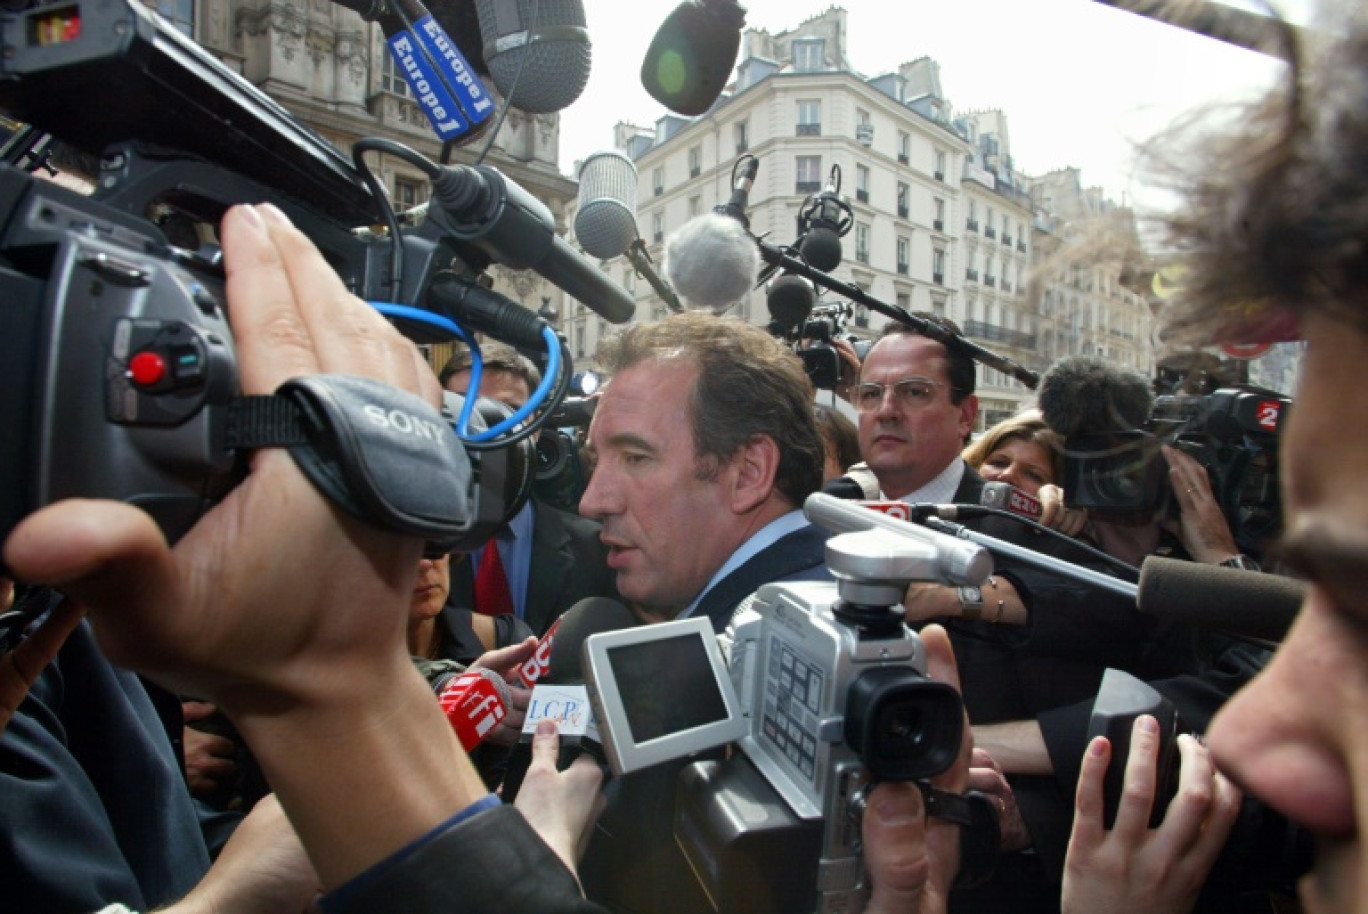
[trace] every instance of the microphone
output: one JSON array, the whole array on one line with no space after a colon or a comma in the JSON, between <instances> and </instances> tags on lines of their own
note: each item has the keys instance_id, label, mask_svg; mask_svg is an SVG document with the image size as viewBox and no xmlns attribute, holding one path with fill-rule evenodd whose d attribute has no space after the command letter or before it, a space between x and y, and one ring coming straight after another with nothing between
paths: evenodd
<instances>
[{"instance_id":1,"label":"microphone","mask_svg":"<svg viewBox=\"0 0 1368 914\"><path fill-rule=\"evenodd\" d=\"M454 238L469 243L491 259L513 270L532 269L613 323L626 323L635 313L635 303L625 290L608 279L603 272L555 233L554 218L547 207L510 178L491 166L444 166L432 181L433 203L428 209L428 219Z\"/></svg>"},{"instance_id":2,"label":"microphone","mask_svg":"<svg viewBox=\"0 0 1368 914\"><path fill-rule=\"evenodd\" d=\"M741 30L745 24L745 9L733 0L686 0L671 13L657 31L645 55L640 73L642 85L653 98L672 111L691 117L705 113L717 99L731 76L740 46Z\"/></svg>"},{"instance_id":3,"label":"microphone","mask_svg":"<svg viewBox=\"0 0 1368 914\"><path fill-rule=\"evenodd\" d=\"M1044 422L1066 439L1082 435L1093 435L1140 429L1146 424L1153 405L1153 395L1149 381L1137 372L1115 368L1097 359L1078 356L1057 360L1042 376L1037 400Z\"/></svg>"},{"instance_id":4,"label":"microphone","mask_svg":"<svg viewBox=\"0 0 1368 914\"><path fill-rule=\"evenodd\" d=\"M385 36L398 71L409 85L416 100L430 121L437 136L445 142L477 137L489 124L495 107L483 84L455 42L419 0L336 0L340 5L358 12L365 20L377 22Z\"/></svg>"},{"instance_id":5,"label":"microphone","mask_svg":"<svg viewBox=\"0 0 1368 914\"><path fill-rule=\"evenodd\" d=\"M565 109L581 95L589 78L591 63L591 45L582 0L476 0L485 59L496 88L512 105L530 113L549 113Z\"/></svg>"},{"instance_id":6,"label":"microphone","mask_svg":"<svg viewBox=\"0 0 1368 914\"><path fill-rule=\"evenodd\" d=\"M795 331L805 323L816 302L816 294L811 284L795 274L783 273L770 284L767 296L767 305L772 321L772 328L778 331L778 335L786 335Z\"/></svg>"},{"instance_id":7,"label":"microphone","mask_svg":"<svg viewBox=\"0 0 1368 914\"><path fill-rule=\"evenodd\" d=\"M1282 640L1297 614L1308 590L1304 582L1277 575L1160 557L1150 556L1142 562L1137 597L1137 607L1141 613L1220 631L1231 635L1277 642Z\"/></svg>"},{"instance_id":8,"label":"microphone","mask_svg":"<svg viewBox=\"0 0 1368 914\"><path fill-rule=\"evenodd\" d=\"M918 512L931 514L945 520L953 521L989 515L997 512L1004 511L1038 522L1043 512L1041 501L1008 483L999 481L985 481L978 505L948 504L933 505L929 504L919 504L914 506Z\"/></svg>"},{"instance_id":9,"label":"microphone","mask_svg":"<svg viewBox=\"0 0 1368 914\"><path fill-rule=\"evenodd\" d=\"M603 261L626 254L636 270L673 311L683 310L675 291L656 272L645 246L638 233L635 212L637 177L636 167L627 156L615 151L603 151L590 156L581 164L576 216L574 222L575 234L586 253Z\"/></svg>"},{"instance_id":10,"label":"microphone","mask_svg":"<svg viewBox=\"0 0 1368 914\"><path fill-rule=\"evenodd\" d=\"M532 689L539 680L549 673L551 653L553 649L555 635L565 616L557 618L539 640L533 655L518 668L518 680L525 688Z\"/></svg>"},{"instance_id":11,"label":"microphone","mask_svg":"<svg viewBox=\"0 0 1368 914\"><path fill-rule=\"evenodd\" d=\"M499 675L489 670L477 667L458 674L452 673L440 677L432 683L442 709L457 735L463 748L468 752L481 742L507 714L512 702L512 696L508 686Z\"/></svg>"},{"instance_id":12,"label":"microphone","mask_svg":"<svg viewBox=\"0 0 1368 914\"><path fill-rule=\"evenodd\" d=\"M717 213L708 213L691 219L667 238L665 260L667 279L690 307L709 309L718 315L748 296L760 265L760 253L754 239L740 221Z\"/></svg>"},{"instance_id":13,"label":"microphone","mask_svg":"<svg viewBox=\"0 0 1368 914\"><path fill-rule=\"evenodd\" d=\"M832 165L828 183L818 195L808 197L799 213L800 240L797 245L799 252L812 267L823 272L830 272L838 267L842 259L841 237L848 233L853 224L853 213L849 205L839 197L841 174L839 165Z\"/></svg>"},{"instance_id":14,"label":"microphone","mask_svg":"<svg viewBox=\"0 0 1368 914\"><path fill-rule=\"evenodd\" d=\"M748 198L758 172L759 160L754 156L747 155L740 162L740 171L733 183L733 191L728 203L715 206L714 213L732 218L740 222L749 231L749 221L746 212L748 205Z\"/></svg>"},{"instance_id":15,"label":"microphone","mask_svg":"<svg viewBox=\"0 0 1368 914\"><path fill-rule=\"evenodd\" d=\"M582 670L582 649L585 641L593 634L633 627L641 623L624 605L610 598L588 597L576 603L561 616L551 650L547 671L534 686L522 732L510 755L501 792L506 802L511 802L516 796L531 759L531 746L538 722L545 718L556 719L559 728L561 752L557 768L564 768L579 751L587 751L603 762L603 750Z\"/></svg>"}]
</instances>

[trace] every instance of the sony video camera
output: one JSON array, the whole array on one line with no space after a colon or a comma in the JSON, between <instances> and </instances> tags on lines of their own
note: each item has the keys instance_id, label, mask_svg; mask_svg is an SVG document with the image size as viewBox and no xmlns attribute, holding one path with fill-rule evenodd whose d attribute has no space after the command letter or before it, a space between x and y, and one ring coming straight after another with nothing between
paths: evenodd
<instances>
[{"instance_id":1,"label":"sony video camera","mask_svg":"<svg viewBox=\"0 0 1368 914\"><path fill-rule=\"evenodd\" d=\"M0 392L0 540L28 513L54 500L75 495L121 499L143 506L174 539L242 477L241 452L230 445L239 382L234 343L224 312L224 274L215 234L224 212L234 204L271 202L312 240L354 295L415 316L391 318L421 343L477 329L519 346L549 345L555 335L534 315L485 287L480 274L492 263L536 270L584 301L630 312L630 300L557 236L547 207L489 166L453 166L434 173L434 197L443 199L419 225L400 230L376 179L179 31L135 0L77 0L0 11L0 112L29 125L16 133L0 167ZM480 399L451 447L465 489L451 509L472 521L461 542L479 543L521 504L532 484L532 445L523 435L556 406L553 394L512 433L507 409ZM87 196L34 176L47 161L35 152L50 139L98 162L94 191ZM368 229L388 217L393 230L389 235ZM389 143L391 154L417 153Z\"/></svg>"},{"instance_id":2,"label":"sony video camera","mask_svg":"<svg viewBox=\"0 0 1368 914\"><path fill-rule=\"evenodd\" d=\"M682 771L676 806L676 837L714 906L719 912L859 911L866 893L860 837L864 795L878 780L926 780L952 766L960 749L965 714L954 688L927 678L924 645L903 622L902 596L910 580L942 580L944 562L934 546L867 529L834 537L827 543L827 565L838 581L767 584L739 607L726 634L714 639L707 619L690 619L592 636L584 643L591 697L610 762L616 774L735 741L741 751L724 761L696 761ZM962 818L997 843L996 813L987 804L955 798L970 810ZM668 651L645 653L663 640L672 642Z\"/></svg>"}]
</instances>

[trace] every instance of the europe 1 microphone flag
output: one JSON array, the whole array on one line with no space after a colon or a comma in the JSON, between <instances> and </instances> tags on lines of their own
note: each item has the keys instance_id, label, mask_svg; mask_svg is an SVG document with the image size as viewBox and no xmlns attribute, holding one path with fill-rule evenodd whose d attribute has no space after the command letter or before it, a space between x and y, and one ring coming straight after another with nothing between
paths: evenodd
<instances>
[{"instance_id":1,"label":"europe 1 microphone flag","mask_svg":"<svg viewBox=\"0 0 1368 914\"><path fill-rule=\"evenodd\" d=\"M430 121L437 136L444 141L468 139L483 131L494 112L494 103L482 83L453 41L419 0L389 0L389 11L377 18L395 61L397 69L412 89L414 97ZM356 4L344 3L352 8L362 5L362 0Z\"/></svg>"}]
</instances>

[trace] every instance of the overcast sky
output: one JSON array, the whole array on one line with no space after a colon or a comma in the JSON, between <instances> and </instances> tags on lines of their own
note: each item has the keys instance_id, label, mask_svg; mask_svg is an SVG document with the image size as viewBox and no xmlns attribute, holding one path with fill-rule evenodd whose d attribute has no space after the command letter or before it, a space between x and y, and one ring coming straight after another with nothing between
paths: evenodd
<instances>
[{"instance_id":1,"label":"overcast sky","mask_svg":"<svg viewBox=\"0 0 1368 914\"><path fill-rule=\"evenodd\" d=\"M1118 203L1135 200L1133 142L1151 135L1195 103L1246 96L1267 86L1281 67L1263 56L1087 0L843 0L848 16L850 63L866 77L895 70L900 63L928 55L940 63L943 89L956 110L999 108L1008 115L1012 154L1019 168L1032 175L1064 166L1081 167L1085 185L1101 185ZM650 127L666 111L640 88L639 67L651 37L679 0L584 0L593 46L593 67L586 91L561 117L561 171L573 175L575 161L611 145L613 125L620 120ZM747 25L777 34L834 5L825 0L740 0L747 10Z\"/></svg>"}]
</instances>

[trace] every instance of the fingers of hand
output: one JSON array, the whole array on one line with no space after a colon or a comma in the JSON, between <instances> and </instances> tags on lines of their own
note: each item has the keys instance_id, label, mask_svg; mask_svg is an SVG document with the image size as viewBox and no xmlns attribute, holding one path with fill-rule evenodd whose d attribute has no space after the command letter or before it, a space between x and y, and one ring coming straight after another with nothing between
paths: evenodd
<instances>
[{"instance_id":1,"label":"fingers of hand","mask_svg":"<svg viewBox=\"0 0 1368 914\"><path fill-rule=\"evenodd\" d=\"M891 892L899 895L918 892L926 883L930 870L926 847L926 831L923 801L919 789L910 782L887 782L879 785L873 792L862 824L866 863L876 892Z\"/></svg>"},{"instance_id":2,"label":"fingers of hand","mask_svg":"<svg viewBox=\"0 0 1368 914\"><path fill-rule=\"evenodd\" d=\"M543 720L538 723L532 743L532 767L548 767L555 771L559 752L559 740L558 727L555 721L549 718Z\"/></svg>"},{"instance_id":3,"label":"fingers of hand","mask_svg":"<svg viewBox=\"0 0 1368 914\"><path fill-rule=\"evenodd\" d=\"M1158 722L1152 716L1142 715L1133 723L1129 755L1126 763L1123 792L1118 807L1114 831L1134 836L1147 830L1155 797L1156 767L1160 738Z\"/></svg>"},{"instance_id":4,"label":"fingers of hand","mask_svg":"<svg viewBox=\"0 0 1368 914\"><path fill-rule=\"evenodd\" d=\"M1104 777L1111 758L1111 745L1105 737L1095 737L1090 743L1084 755L1077 786L1075 813L1071 843L1071 856L1075 844L1082 848L1095 846L1102 839L1104 832L1103 812L1104 808Z\"/></svg>"}]
</instances>

